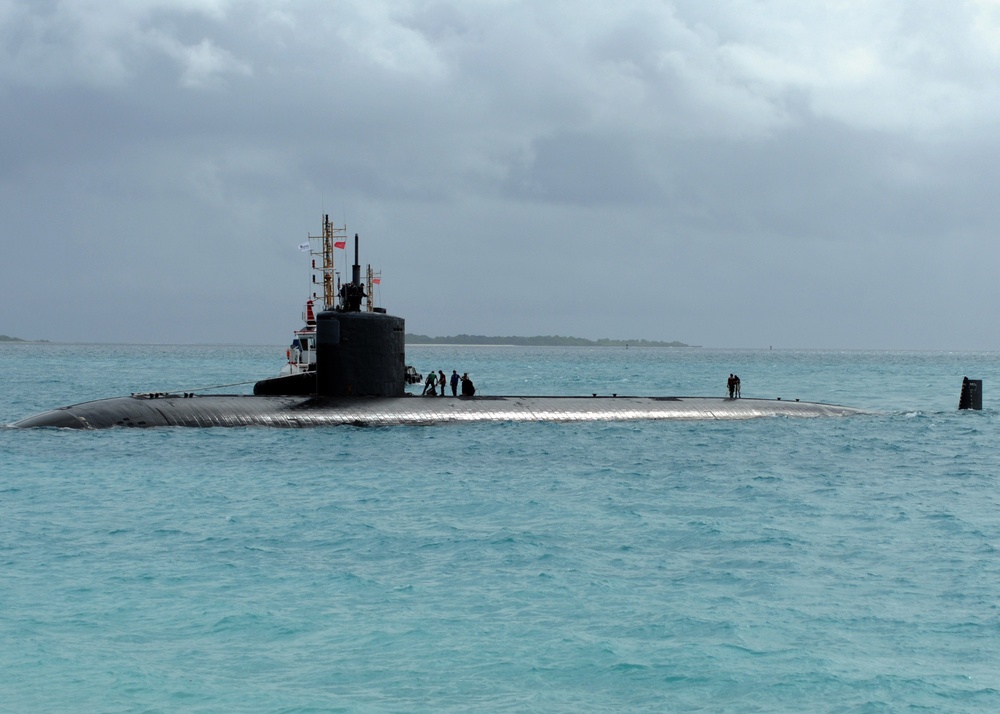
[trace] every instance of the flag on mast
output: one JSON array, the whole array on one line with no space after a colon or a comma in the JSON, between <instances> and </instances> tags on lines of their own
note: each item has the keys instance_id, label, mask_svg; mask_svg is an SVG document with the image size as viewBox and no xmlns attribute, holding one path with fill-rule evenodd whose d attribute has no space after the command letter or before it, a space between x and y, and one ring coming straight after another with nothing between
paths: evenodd
<instances>
[{"instance_id":1,"label":"flag on mast","mask_svg":"<svg viewBox=\"0 0 1000 714\"><path fill-rule=\"evenodd\" d=\"M339 249L346 249L346 241L336 241L334 244L334 248Z\"/></svg>"},{"instance_id":2,"label":"flag on mast","mask_svg":"<svg viewBox=\"0 0 1000 714\"><path fill-rule=\"evenodd\" d=\"M300 251L304 252L308 252L310 249L310 243L308 242L303 242L305 243L300 243L298 247Z\"/></svg>"}]
</instances>

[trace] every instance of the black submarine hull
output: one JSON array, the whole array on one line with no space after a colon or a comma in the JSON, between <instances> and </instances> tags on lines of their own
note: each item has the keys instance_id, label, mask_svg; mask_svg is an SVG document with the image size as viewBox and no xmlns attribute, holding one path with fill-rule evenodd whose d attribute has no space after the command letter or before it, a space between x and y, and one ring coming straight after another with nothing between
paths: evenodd
<instances>
[{"instance_id":1,"label":"black submarine hull","mask_svg":"<svg viewBox=\"0 0 1000 714\"><path fill-rule=\"evenodd\" d=\"M381 426L489 422L569 422L685 419L690 420L734 420L767 417L826 417L862 414L863 410L835 405L774 399L695 397L566 396L388 397L218 395L188 396L167 394L112 398L82 403L41 413L12 424L16 428L49 427L83 429L101 429L119 427L145 428L174 426L187 427L257 427L301 428L344 425Z\"/></svg>"},{"instance_id":2,"label":"black submarine hull","mask_svg":"<svg viewBox=\"0 0 1000 714\"><path fill-rule=\"evenodd\" d=\"M15 422L14 428L47 427L83 429L171 427L242 427L259 426L293 428L345 425L374 426L491 422L566 422L683 419L695 420L744 419L763 417L808 417L857 415L861 410L832 405L783 400L688 397L573 397L531 396L417 397L406 394L405 321L369 304L369 311L361 312L362 299L366 297L360 278L357 234L351 282L341 286L341 303L314 316L315 371L258 381L254 395L203 395L154 392L82 403L46 412ZM324 287L328 288L333 274L323 267ZM324 217L324 247L328 242L329 219ZM332 265L332 258L324 253L324 266ZM325 304L330 307L331 295L325 295Z\"/></svg>"}]
</instances>

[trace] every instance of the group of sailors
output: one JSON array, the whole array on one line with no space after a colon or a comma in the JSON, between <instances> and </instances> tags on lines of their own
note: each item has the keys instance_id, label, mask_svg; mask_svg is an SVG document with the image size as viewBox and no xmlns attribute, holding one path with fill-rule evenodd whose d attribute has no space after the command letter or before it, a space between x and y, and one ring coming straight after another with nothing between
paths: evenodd
<instances>
[{"instance_id":1,"label":"group of sailors","mask_svg":"<svg viewBox=\"0 0 1000 714\"><path fill-rule=\"evenodd\" d=\"M461 396L466 397L472 397L475 393L475 387L472 381L465 372L460 378L456 370L453 370L449 381L444 372L439 370L436 374L432 369L427 376L422 394L425 396L445 396L446 386L450 383L451 390L453 396L458 396L459 385L461 385ZM440 389L440 394L435 390Z\"/></svg>"},{"instance_id":2,"label":"group of sailors","mask_svg":"<svg viewBox=\"0 0 1000 714\"><path fill-rule=\"evenodd\" d=\"M728 379L727 385L729 397L731 399L740 397L740 381L739 376L731 373Z\"/></svg>"},{"instance_id":3,"label":"group of sailors","mask_svg":"<svg viewBox=\"0 0 1000 714\"><path fill-rule=\"evenodd\" d=\"M348 282L341 285L339 292L340 302L341 300L340 309L346 312L360 312L363 299L367 297L363 284L356 284L352 282Z\"/></svg>"}]
</instances>

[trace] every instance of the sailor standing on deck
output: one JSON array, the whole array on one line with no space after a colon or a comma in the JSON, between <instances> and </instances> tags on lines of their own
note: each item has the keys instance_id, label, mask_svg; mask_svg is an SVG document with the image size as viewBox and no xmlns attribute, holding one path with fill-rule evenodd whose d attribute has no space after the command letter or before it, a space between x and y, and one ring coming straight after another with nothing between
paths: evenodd
<instances>
[{"instance_id":1,"label":"sailor standing on deck","mask_svg":"<svg viewBox=\"0 0 1000 714\"><path fill-rule=\"evenodd\" d=\"M455 369L453 372L450 379L450 383L453 396L457 396L457 390L460 378Z\"/></svg>"},{"instance_id":2,"label":"sailor standing on deck","mask_svg":"<svg viewBox=\"0 0 1000 714\"><path fill-rule=\"evenodd\" d=\"M430 371L427 377L425 382L425 386L423 390L422 395L426 396L428 392L432 395L435 395L435 388L437 376L434 371Z\"/></svg>"},{"instance_id":3,"label":"sailor standing on deck","mask_svg":"<svg viewBox=\"0 0 1000 714\"><path fill-rule=\"evenodd\" d=\"M445 392L447 381L446 376L444 372L439 370L438 374L439 376L440 396L445 396Z\"/></svg>"}]
</instances>

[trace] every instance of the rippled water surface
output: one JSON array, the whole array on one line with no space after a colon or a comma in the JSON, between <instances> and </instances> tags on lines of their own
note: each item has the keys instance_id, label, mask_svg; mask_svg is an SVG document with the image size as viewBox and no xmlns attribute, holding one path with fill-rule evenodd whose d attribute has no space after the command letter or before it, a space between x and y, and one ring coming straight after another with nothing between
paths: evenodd
<instances>
[{"instance_id":1,"label":"rippled water surface","mask_svg":"<svg viewBox=\"0 0 1000 714\"><path fill-rule=\"evenodd\" d=\"M444 711L979 712L1000 710L1000 461L995 390L1000 390L1000 356L994 354L616 349L410 347L407 356L419 370L468 371L484 394L722 395L729 372L740 374L744 396L795 398L865 407L873 414L852 418L690 422L460 425L394 428L113 430L98 432L0 429L0 711L334 711L355 712ZM277 372L283 349L262 347L58 345L0 345L0 423L57 406L124 393L232 385L216 391L247 392L253 379ZM984 379L984 411L960 413L955 409L962 376Z\"/></svg>"}]
</instances>

